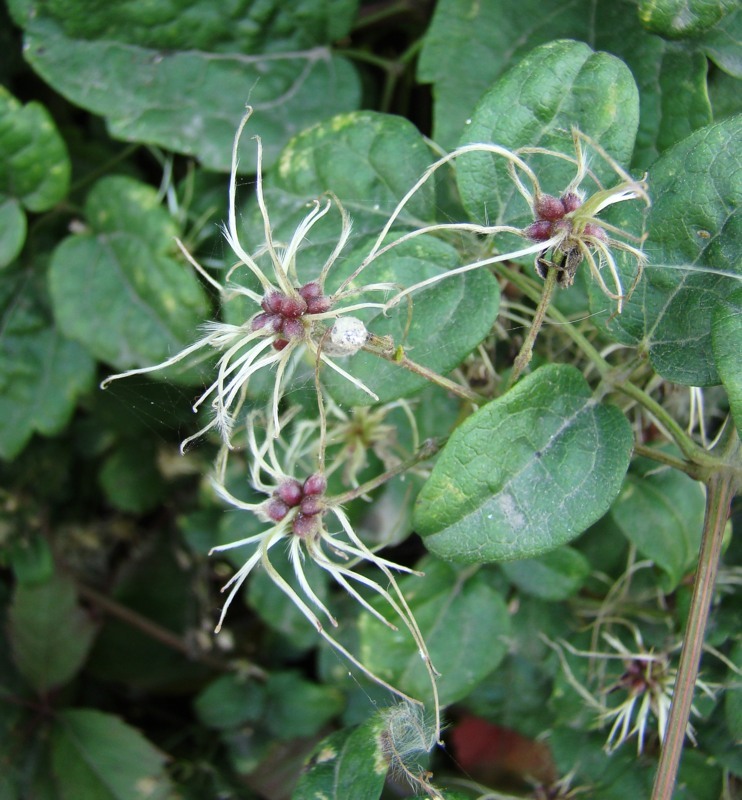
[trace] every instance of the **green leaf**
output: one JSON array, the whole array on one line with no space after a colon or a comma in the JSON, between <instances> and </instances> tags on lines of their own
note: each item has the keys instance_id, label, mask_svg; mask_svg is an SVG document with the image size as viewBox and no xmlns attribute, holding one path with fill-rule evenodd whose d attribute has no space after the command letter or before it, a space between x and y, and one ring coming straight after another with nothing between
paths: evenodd
<instances>
[{"instance_id":1,"label":"green leaf","mask_svg":"<svg viewBox=\"0 0 742 800\"><path fill-rule=\"evenodd\" d=\"M82 796L88 800L162 800L170 796L173 788L164 769L166 757L136 730L115 716L90 709L68 709L57 714L52 734L52 759L61 798L65 800L79 800Z\"/></svg>"},{"instance_id":2,"label":"green leaf","mask_svg":"<svg viewBox=\"0 0 742 800\"><path fill-rule=\"evenodd\" d=\"M3 332L0 338L0 457L11 460L21 452L34 432L49 436L58 433L68 424L78 397L92 388L95 364L82 346L64 337L50 322L34 274L18 273L0 278L0 312L3 322Z\"/></svg>"},{"instance_id":3,"label":"green leaf","mask_svg":"<svg viewBox=\"0 0 742 800\"><path fill-rule=\"evenodd\" d=\"M21 584L17 587L9 613L9 638L14 660L19 671L30 685L40 693L64 684L73 678L85 661L96 631L87 615L78 607L73 582L58 575L46 583L27 586Z\"/></svg>"},{"instance_id":4,"label":"green leaf","mask_svg":"<svg viewBox=\"0 0 742 800\"><path fill-rule=\"evenodd\" d=\"M434 84L434 139L446 149L455 146L465 129L466 121L482 94L505 69L516 63L534 46L560 38L583 38L587 34L586 15L580 3L550 3L547 11L541 0L491 0L485 3L472 3L468 0L441 0L436 5L433 19L424 39L418 70L418 80Z\"/></svg>"},{"instance_id":5,"label":"green leaf","mask_svg":"<svg viewBox=\"0 0 742 800\"><path fill-rule=\"evenodd\" d=\"M255 722L260 718L263 712L265 693L263 687L250 677L239 674L227 674L215 679L197 695L194 701L194 709L201 723L208 727L222 730L238 727L246 723Z\"/></svg>"},{"instance_id":6,"label":"green leaf","mask_svg":"<svg viewBox=\"0 0 742 800\"><path fill-rule=\"evenodd\" d=\"M640 19L645 27L652 32L668 38L681 38L697 36L712 27L737 6L735 0L641 0L638 11Z\"/></svg>"},{"instance_id":7,"label":"green leaf","mask_svg":"<svg viewBox=\"0 0 742 800\"><path fill-rule=\"evenodd\" d=\"M412 316L410 321L408 303L404 300L391 311L377 311L367 316L360 312L370 333L380 337L390 337L395 346L403 346L406 355L413 361L443 376L457 366L490 332L496 320L499 306L499 288L493 276L485 270L476 270L435 284L412 295ZM360 289L365 284L388 282L402 286L410 286L460 265L460 256L452 246L431 237L419 236L389 251L370 264L355 283ZM335 359L340 366L371 389L383 403L418 392L428 385L427 379L371 353L361 352L351 357ZM368 405L373 398L325 368L325 378L329 391L341 405ZM384 297L377 292L352 297L349 302L377 302ZM363 248L347 257L349 266L360 262L367 249Z\"/></svg>"},{"instance_id":8,"label":"green leaf","mask_svg":"<svg viewBox=\"0 0 742 800\"><path fill-rule=\"evenodd\" d=\"M441 704L447 705L463 698L499 664L506 652L510 626L507 609L501 595L492 587L488 573L457 569L433 559L428 559L422 566L426 577L410 576L399 581L399 586L406 598L427 645L432 663L441 675L437 681ZM410 634L398 623L400 631L392 631L369 613L365 612L360 616L361 661L372 671L396 687L429 706L431 699L431 689L428 674L416 645ZM382 604L374 604L382 611Z\"/></svg>"},{"instance_id":9,"label":"green leaf","mask_svg":"<svg viewBox=\"0 0 742 800\"><path fill-rule=\"evenodd\" d=\"M443 558L468 563L518 559L538 555L571 541L606 512L618 493L629 462L633 441L629 423L618 408L596 402L586 381L576 369L567 365L548 365L523 379L509 392L478 410L453 433L417 499L415 518L417 531L425 537L426 547Z\"/></svg>"},{"instance_id":10,"label":"green leaf","mask_svg":"<svg viewBox=\"0 0 742 800\"><path fill-rule=\"evenodd\" d=\"M742 352L742 288L738 288L714 308L711 328L713 352L716 366L727 393L731 410L738 431L742 436L742 364L739 357Z\"/></svg>"},{"instance_id":11,"label":"green leaf","mask_svg":"<svg viewBox=\"0 0 742 800\"><path fill-rule=\"evenodd\" d=\"M154 440L145 439L124 442L106 457L100 472L99 480L108 500L117 508L126 512L141 514L154 510L161 502L165 493L165 482L156 463L156 449Z\"/></svg>"},{"instance_id":12,"label":"green leaf","mask_svg":"<svg viewBox=\"0 0 742 800\"><path fill-rule=\"evenodd\" d=\"M640 118L632 165L637 170L648 169L661 153L694 131L710 123L712 118L707 89L708 61L703 53L689 50L687 46L665 41L653 36L637 35L644 40L641 47L632 47L637 33L632 24L624 30L610 29L613 35L610 41L602 42L605 48L621 56L632 70L638 84L640 100Z\"/></svg>"},{"instance_id":13,"label":"green leaf","mask_svg":"<svg viewBox=\"0 0 742 800\"><path fill-rule=\"evenodd\" d=\"M509 580L525 593L547 600L562 600L572 596L578 592L591 570L589 562L581 553L569 547L561 547L538 557L504 563L502 568Z\"/></svg>"},{"instance_id":14,"label":"green leaf","mask_svg":"<svg viewBox=\"0 0 742 800\"><path fill-rule=\"evenodd\" d=\"M443 0L437 3L432 23L425 37L419 65L419 79L434 83L434 133L436 140L445 147L453 147L467 128L477 101L499 76L536 46L557 39L574 39L618 56L629 66L640 89L640 119L635 164L647 168L662 149L673 144L694 129L711 122L706 87L706 61L702 53L652 35L642 28L637 16L635 3L624 0L597 4L590 0L564 0L544 6L541 0L494 0L473 5L469 0Z\"/></svg>"},{"instance_id":15,"label":"green leaf","mask_svg":"<svg viewBox=\"0 0 742 800\"><path fill-rule=\"evenodd\" d=\"M649 260L642 277L623 313L607 324L607 331L620 342L636 345L648 354L655 370L666 379L686 385L709 386L720 382L713 355L711 332L714 310L736 290L742 277L742 263L739 259L739 242L742 235L742 190L738 179L741 159L742 117L738 115L695 132L665 153L652 168L650 190L652 205L648 217L648 239L644 247ZM593 285L591 289L591 310L606 317L614 304ZM618 259L625 286L629 286L635 267L633 259ZM613 222L623 226L623 220L612 218Z\"/></svg>"},{"instance_id":16,"label":"green leaf","mask_svg":"<svg viewBox=\"0 0 742 800\"><path fill-rule=\"evenodd\" d=\"M278 241L289 241L300 222L307 215L307 202L330 191L351 215L353 223L352 241L380 230L397 204L431 163L430 149L421 134L410 122L397 116L368 111L359 111L339 115L306 130L294 137L281 153L277 167L265 179L264 192L274 238ZM310 280L316 277L322 265L336 245L340 234L340 215L333 211L312 229L311 241L303 247L297 259L297 270L301 280ZM421 220L431 220L435 213L435 194L431 183L422 187L408 203L400 218L402 225L417 226ZM254 198L250 202L244 239L250 252L265 240L264 223Z\"/></svg>"},{"instance_id":17,"label":"green leaf","mask_svg":"<svg viewBox=\"0 0 742 800\"><path fill-rule=\"evenodd\" d=\"M625 64L607 53L595 53L587 45L572 41L557 41L538 47L500 78L478 104L460 144L491 142L509 148L534 146L574 155L571 129L575 126L599 142L607 152L619 162L628 163L633 150L638 121L638 92L632 76ZM457 159L457 179L463 202L470 216L482 223L524 225L532 221L532 212L512 181L504 158L486 153L468 153ZM575 165L558 158L534 154L529 160L545 192L560 194L575 175ZM612 167L595 159L590 166L603 181L616 182Z\"/></svg>"},{"instance_id":18,"label":"green leaf","mask_svg":"<svg viewBox=\"0 0 742 800\"><path fill-rule=\"evenodd\" d=\"M272 672L266 684L266 702L264 720L270 732L279 739L287 739L312 736L330 720L342 711L344 700L341 692L331 686L324 686L302 679L297 672Z\"/></svg>"},{"instance_id":19,"label":"green leaf","mask_svg":"<svg viewBox=\"0 0 742 800\"><path fill-rule=\"evenodd\" d=\"M127 5L112 27L97 13L95 30L84 30L82 25L65 25L69 9L50 10L49 3L32 3L24 25L26 35L25 56L33 68L54 88L72 102L106 118L112 136L128 141L145 142L196 157L209 169L229 170L233 137L248 99L255 112L249 131L265 138L267 164L293 134L320 118L357 107L360 97L359 80L351 63L331 53L326 37L345 27L329 23L339 5L346 21L356 3L339 0L302 9L305 20L284 4L275 9L257 8L255 18L239 19L234 23L242 32L251 28L248 42L235 40L225 16L213 15L213 7L203 2L184 15L178 4L162 8L162 15L171 15L174 28L158 36L152 27L157 10L144 3ZM205 36L197 18L206 14L217 23ZM90 11L86 3L69 3L80 18ZM268 40L273 25L286 29L289 35ZM313 31L314 36L292 35L293 31ZM128 14L136 18L136 26L132 26ZM315 25L306 25L307 18L314 19Z\"/></svg>"},{"instance_id":20,"label":"green leaf","mask_svg":"<svg viewBox=\"0 0 742 800\"><path fill-rule=\"evenodd\" d=\"M697 561L705 509L705 496L701 485L684 474L674 470L642 474L648 470L644 464L644 470L630 472L616 501L611 508L610 515L625 537L635 545L642 556L650 559L667 574L669 580L664 588L667 593L671 592Z\"/></svg>"},{"instance_id":21,"label":"green leaf","mask_svg":"<svg viewBox=\"0 0 742 800\"><path fill-rule=\"evenodd\" d=\"M38 212L47 210L64 198L68 189L70 173L70 163L65 144L48 112L41 104L33 102L23 106L4 88L0 85L0 199L4 196L18 199L29 211Z\"/></svg>"},{"instance_id":22,"label":"green leaf","mask_svg":"<svg viewBox=\"0 0 742 800\"><path fill-rule=\"evenodd\" d=\"M740 46L742 39L742 9L737 7L701 38L699 44L702 50L724 71L737 78L742 78L742 50Z\"/></svg>"},{"instance_id":23,"label":"green leaf","mask_svg":"<svg viewBox=\"0 0 742 800\"><path fill-rule=\"evenodd\" d=\"M176 226L162 205L154 189L129 178L113 176L101 179L88 194L86 212L92 231L66 238L55 250L50 268L49 285L57 323L66 335L84 345L92 355L122 370L156 364L173 355L197 338L197 327L207 318L208 310L205 295L189 263L174 260ZM169 376L184 383L194 383L193 373L172 370Z\"/></svg>"},{"instance_id":24,"label":"green leaf","mask_svg":"<svg viewBox=\"0 0 742 800\"><path fill-rule=\"evenodd\" d=\"M8 198L4 200L0 199L0 268L7 266L19 255L25 241L27 225L25 215L18 199Z\"/></svg>"},{"instance_id":25,"label":"green leaf","mask_svg":"<svg viewBox=\"0 0 742 800\"><path fill-rule=\"evenodd\" d=\"M377 716L357 728L338 731L323 739L315 748L304 769L292 796L292 800L368 800L379 800L388 768L379 738L382 727L381 719Z\"/></svg>"}]
</instances>

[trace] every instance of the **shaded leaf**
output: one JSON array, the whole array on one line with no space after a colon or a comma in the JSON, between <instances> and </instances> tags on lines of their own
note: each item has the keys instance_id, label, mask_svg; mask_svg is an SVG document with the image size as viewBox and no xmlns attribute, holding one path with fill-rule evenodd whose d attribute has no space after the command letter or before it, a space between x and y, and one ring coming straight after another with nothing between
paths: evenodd
<instances>
[{"instance_id":1,"label":"shaded leaf","mask_svg":"<svg viewBox=\"0 0 742 800\"><path fill-rule=\"evenodd\" d=\"M738 431L742 436L742 361L739 356L742 351L742 287L736 290L727 298L716 306L713 313L711 333L715 364L727 392L730 406Z\"/></svg>"},{"instance_id":2,"label":"shaded leaf","mask_svg":"<svg viewBox=\"0 0 742 800\"><path fill-rule=\"evenodd\" d=\"M640 554L650 559L668 575L668 585L663 588L668 593L675 588L686 573L697 562L705 510L705 494L700 484L679 471L671 470L648 474L642 474L645 470L629 473L619 496L611 508L610 515L625 537L636 546Z\"/></svg>"},{"instance_id":3,"label":"shaded leaf","mask_svg":"<svg viewBox=\"0 0 742 800\"><path fill-rule=\"evenodd\" d=\"M706 386L719 383L711 342L712 319L716 308L738 287L742 272L739 256L739 243L742 232L740 176L742 119L739 115L695 132L665 153L652 168L650 191L653 204L648 215L647 265L642 278L622 314L608 323L607 330L618 341L635 345L647 353L657 372L665 378L685 385ZM591 311L607 316L613 303L593 286L591 290ZM635 262L618 259L626 285L630 285ZM635 214L635 209L627 208L620 213ZM623 227L623 219L611 218Z\"/></svg>"},{"instance_id":4,"label":"shaded leaf","mask_svg":"<svg viewBox=\"0 0 742 800\"><path fill-rule=\"evenodd\" d=\"M26 217L18 200L11 198L0 199L0 268L7 266L17 257L21 250L25 241L27 228Z\"/></svg>"},{"instance_id":5,"label":"shaded leaf","mask_svg":"<svg viewBox=\"0 0 742 800\"><path fill-rule=\"evenodd\" d=\"M174 260L176 226L162 205L154 189L129 178L113 176L101 179L89 193L86 203L86 214L92 231L66 238L55 250L50 268L49 285L56 319L62 331L85 346L92 355L120 369L153 365L173 355L197 338L199 324L205 321L208 311L205 295L189 263ZM173 380L194 383L193 373L173 369L168 375Z\"/></svg>"},{"instance_id":6,"label":"shaded leaf","mask_svg":"<svg viewBox=\"0 0 742 800\"><path fill-rule=\"evenodd\" d=\"M742 78L742 49L740 45L742 41L742 9L738 7L727 15L714 27L701 37L699 44L703 51L722 69L729 74L737 78Z\"/></svg>"},{"instance_id":7,"label":"shaded leaf","mask_svg":"<svg viewBox=\"0 0 742 800\"><path fill-rule=\"evenodd\" d=\"M523 379L505 395L481 408L454 431L417 500L415 511L416 528L425 538L426 547L443 558L470 563L516 559L538 555L573 539L606 512L619 491L629 460L634 439L628 422L618 408L596 402L586 381L576 369L567 365L548 365Z\"/></svg>"},{"instance_id":8,"label":"shaded leaf","mask_svg":"<svg viewBox=\"0 0 742 800\"><path fill-rule=\"evenodd\" d=\"M437 681L442 706L447 705L464 697L497 666L506 653L510 626L508 613L502 597L490 584L486 573L467 570L461 571L435 559L428 559L422 566L426 577L409 576L398 582L417 621L429 651L432 663L442 675ZM393 685L429 706L431 691L428 674L414 641L405 628L393 631L365 611L360 618L361 660L372 671Z\"/></svg>"},{"instance_id":9,"label":"shaded leaf","mask_svg":"<svg viewBox=\"0 0 742 800\"><path fill-rule=\"evenodd\" d=\"M325 686L302 679L298 673L290 672L273 672L265 685L266 694L264 720L271 733L280 739L312 736L343 709L344 701L341 692L330 686Z\"/></svg>"},{"instance_id":10,"label":"shaded leaf","mask_svg":"<svg viewBox=\"0 0 742 800\"><path fill-rule=\"evenodd\" d=\"M265 137L267 162L273 159L286 140L316 119L358 106L360 85L354 68L344 59L331 54L325 37L336 32L329 21L336 8L304 4L303 23L296 19L292 8L256 9L263 19L240 18L236 28L250 30L250 44L234 40L226 19L213 15L213 7L200 3L195 9L196 15L208 15L218 24L206 33L175 5L162 8L164 15L172 14L175 27L161 35L153 34L150 4L128 5L111 29L98 13L94 30L81 30L82 25L66 25L68 9L56 11L47 4L32 3L23 22L26 35L26 58L45 81L74 103L106 118L111 134L116 138L153 144L196 157L209 169L229 170L232 139L248 100L256 112L249 131ZM273 40L270 53L251 48L262 41L267 28L273 25L315 32L315 37L287 35L284 42ZM347 22L356 3L341 0L332 4L346 6L341 17ZM74 3L80 19L86 14L85 5ZM319 24L306 26L307 18Z\"/></svg>"},{"instance_id":11,"label":"shaded leaf","mask_svg":"<svg viewBox=\"0 0 742 800\"><path fill-rule=\"evenodd\" d=\"M138 690L153 690L165 687L171 692L183 686L191 687L194 680L204 680L209 674L209 669L190 656L146 633L148 622L160 628L171 641L184 638L201 611L193 589L193 574L177 562L177 554L164 541L150 538L151 550L137 560L129 561L111 591L111 600L142 618L141 628L111 616L107 616L90 655L86 669L98 679L124 683Z\"/></svg>"},{"instance_id":12,"label":"shaded leaf","mask_svg":"<svg viewBox=\"0 0 742 800\"><path fill-rule=\"evenodd\" d=\"M379 741L382 725L378 715L356 729L336 731L321 741L314 750L292 795L292 800L345 800L351 797L355 800L379 800L387 771L387 764Z\"/></svg>"},{"instance_id":13,"label":"shaded leaf","mask_svg":"<svg viewBox=\"0 0 742 800\"><path fill-rule=\"evenodd\" d=\"M503 563L502 568L510 581L527 594L547 600L563 600L577 593L591 571L590 563L581 553L569 547L561 547L538 557Z\"/></svg>"},{"instance_id":14,"label":"shaded leaf","mask_svg":"<svg viewBox=\"0 0 742 800\"><path fill-rule=\"evenodd\" d=\"M3 329L0 339L0 458L12 459L21 452L35 431L48 436L59 432L68 424L79 396L92 388L95 364L81 345L64 337L50 322L33 275L27 273L4 277L0 282L0 311Z\"/></svg>"},{"instance_id":15,"label":"shaded leaf","mask_svg":"<svg viewBox=\"0 0 742 800\"><path fill-rule=\"evenodd\" d=\"M164 497L166 485L156 463L156 451L153 440L144 439L124 442L108 455L103 464L99 476L99 482L109 501L116 507L122 511L139 514L155 509Z\"/></svg>"},{"instance_id":16,"label":"shaded leaf","mask_svg":"<svg viewBox=\"0 0 742 800\"><path fill-rule=\"evenodd\" d=\"M9 639L14 660L19 671L28 683L40 693L68 682L79 671L87 656L93 640L95 629L88 617L78 606L73 582L58 575L46 583L33 585L18 585L9 612Z\"/></svg>"},{"instance_id":17,"label":"shaded leaf","mask_svg":"<svg viewBox=\"0 0 742 800\"><path fill-rule=\"evenodd\" d=\"M206 686L194 699L194 708L201 723L211 728L222 729L234 728L249 722L256 722L262 715L265 698L265 690L253 678L238 674L227 674L217 678Z\"/></svg>"},{"instance_id":18,"label":"shaded leaf","mask_svg":"<svg viewBox=\"0 0 742 800\"><path fill-rule=\"evenodd\" d=\"M477 104L460 144L492 142L508 148L539 146L574 156L571 128L576 127L596 140L621 164L630 160L638 123L638 92L632 76L625 64L607 53L595 53L587 45L572 41L556 41L536 48L500 78ZM483 223L525 226L532 221L532 211L518 191L507 170L507 161L502 157L484 153L467 153L457 160L457 177L462 199L470 216ZM575 166L561 159L536 154L529 159L545 192L560 194L575 175ZM616 180L611 167L597 159L590 164L599 178L615 184Z\"/></svg>"},{"instance_id":19,"label":"shaded leaf","mask_svg":"<svg viewBox=\"0 0 742 800\"><path fill-rule=\"evenodd\" d=\"M273 234L277 241L287 242L308 211L308 202L330 191L349 213L353 223L351 243L363 235L379 231L397 204L431 163L430 149L421 134L410 122L399 117L370 111L359 111L340 115L301 132L288 143L280 156L277 167L265 178L264 191ZM297 259L297 272L302 281L314 279L337 243L340 233L340 215L333 211L312 229L311 241L306 242ZM400 219L403 225L412 226L434 217L435 197L432 185L426 183L409 202ZM264 223L253 197L248 208L244 238L249 251L265 240Z\"/></svg>"},{"instance_id":20,"label":"shaded leaf","mask_svg":"<svg viewBox=\"0 0 742 800\"><path fill-rule=\"evenodd\" d=\"M52 761L61 797L65 800L79 800L82 796L88 800L159 800L169 797L173 788L164 768L166 757L136 730L115 716L90 709L67 709L57 714L52 734Z\"/></svg>"},{"instance_id":21,"label":"shaded leaf","mask_svg":"<svg viewBox=\"0 0 742 800\"><path fill-rule=\"evenodd\" d=\"M19 200L28 210L36 212L47 210L63 199L67 192L70 174L70 163L65 143L59 134L49 113L40 103L32 102L24 106L0 85L0 198L9 197Z\"/></svg>"}]
</instances>

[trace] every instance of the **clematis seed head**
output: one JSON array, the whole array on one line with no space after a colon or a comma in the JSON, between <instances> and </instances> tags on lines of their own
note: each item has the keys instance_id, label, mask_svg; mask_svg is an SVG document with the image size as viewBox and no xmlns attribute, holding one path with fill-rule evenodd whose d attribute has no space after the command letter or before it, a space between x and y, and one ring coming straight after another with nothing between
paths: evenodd
<instances>
[{"instance_id":1,"label":"clematis seed head","mask_svg":"<svg viewBox=\"0 0 742 800\"><path fill-rule=\"evenodd\" d=\"M289 510L289 506L280 499L275 498L270 500L265 507L265 512L269 519L275 522L279 522L285 517Z\"/></svg>"},{"instance_id":2,"label":"clematis seed head","mask_svg":"<svg viewBox=\"0 0 742 800\"><path fill-rule=\"evenodd\" d=\"M566 213L570 213L574 211L582 205L582 198L577 194L573 192L568 192L560 199L563 205Z\"/></svg>"},{"instance_id":3,"label":"clematis seed head","mask_svg":"<svg viewBox=\"0 0 742 800\"><path fill-rule=\"evenodd\" d=\"M292 527L294 534L301 538L306 538L311 536L319 529L320 521L320 515L307 515L299 512L294 519L292 523Z\"/></svg>"},{"instance_id":4,"label":"clematis seed head","mask_svg":"<svg viewBox=\"0 0 742 800\"><path fill-rule=\"evenodd\" d=\"M540 242L546 241L551 238L553 231L553 224L551 221L540 219L528 226L524 231L525 236L533 241Z\"/></svg>"},{"instance_id":5,"label":"clematis seed head","mask_svg":"<svg viewBox=\"0 0 742 800\"><path fill-rule=\"evenodd\" d=\"M295 479L289 479L280 484L276 492L277 497L284 502L288 506L292 508L298 506L302 499L304 493L301 484Z\"/></svg>"},{"instance_id":6,"label":"clematis seed head","mask_svg":"<svg viewBox=\"0 0 742 800\"><path fill-rule=\"evenodd\" d=\"M327 482L324 476L318 473L316 473L308 477L304 482L303 491L305 495L323 495L327 488Z\"/></svg>"},{"instance_id":7,"label":"clematis seed head","mask_svg":"<svg viewBox=\"0 0 742 800\"><path fill-rule=\"evenodd\" d=\"M554 221L562 218L566 212L565 205L562 199L547 194L543 194L538 197L535 202L535 212L537 217L541 220Z\"/></svg>"}]
</instances>

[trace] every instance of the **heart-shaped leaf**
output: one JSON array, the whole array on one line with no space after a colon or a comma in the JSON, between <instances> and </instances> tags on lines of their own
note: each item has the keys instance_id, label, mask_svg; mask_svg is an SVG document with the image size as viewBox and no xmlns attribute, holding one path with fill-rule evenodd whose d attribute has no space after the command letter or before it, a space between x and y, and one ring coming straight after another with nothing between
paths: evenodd
<instances>
[{"instance_id":1,"label":"heart-shaped leaf","mask_svg":"<svg viewBox=\"0 0 742 800\"><path fill-rule=\"evenodd\" d=\"M32 687L41 693L67 682L78 672L86 658L93 640L95 628L86 614L78 607L74 587L70 579L55 577L44 584L18 586L9 613L9 638L14 660L20 673Z\"/></svg>"},{"instance_id":2,"label":"heart-shaped leaf","mask_svg":"<svg viewBox=\"0 0 742 800\"><path fill-rule=\"evenodd\" d=\"M61 800L78 800L83 797L93 800L129 800L145 796L149 800L164 800L172 796L173 787L165 770L166 757L136 730L115 716L92 709L65 709L56 716L52 736L52 763Z\"/></svg>"}]
</instances>

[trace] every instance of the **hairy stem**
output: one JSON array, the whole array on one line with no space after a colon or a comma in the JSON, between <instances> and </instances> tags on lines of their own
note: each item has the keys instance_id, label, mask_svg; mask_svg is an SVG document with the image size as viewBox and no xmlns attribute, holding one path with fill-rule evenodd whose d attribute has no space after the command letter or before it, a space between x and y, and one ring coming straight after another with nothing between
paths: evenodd
<instances>
[{"instance_id":1,"label":"hairy stem","mask_svg":"<svg viewBox=\"0 0 742 800\"><path fill-rule=\"evenodd\" d=\"M331 497L327 500L334 505L341 505L369 493L397 475L402 474L419 463L428 459L435 455L445 443L445 439L441 440L430 440L424 442L418 451L413 456L361 485L340 495Z\"/></svg>"},{"instance_id":2,"label":"hairy stem","mask_svg":"<svg viewBox=\"0 0 742 800\"><path fill-rule=\"evenodd\" d=\"M593 364L601 376L611 387L630 397L652 414L664 427L689 461L702 466L714 468L720 462L696 443L665 409L646 392L626 379L623 370L620 374L624 376L620 380L616 379L617 374L614 369L570 320L554 307L549 309L549 315L562 326L564 332ZM542 295L534 281L523 275L518 270L499 265L498 270L527 296L534 301L540 302Z\"/></svg>"},{"instance_id":3,"label":"hairy stem","mask_svg":"<svg viewBox=\"0 0 742 800\"><path fill-rule=\"evenodd\" d=\"M675 784L692 704L694 690L700 664L706 626L713 594L725 526L731 501L735 493L734 474L724 471L712 475L709 480L703 536L691 603L667 727L652 795L652 800L671 800Z\"/></svg>"},{"instance_id":4,"label":"hairy stem","mask_svg":"<svg viewBox=\"0 0 742 800\"><path fill-rule=\"evenodd\" d=\"M543 323L548 308L553 297L557 281L558 270L553 267L548 267L547 276L543 286L540 299L530 328L519 353L515 359L511 373L505 389L506 392L514 385L531 360L535 341Z\"/></svg>"},{"instance_id":5,"label":"hairy stem","mask_svg":"<svg viewBox=\"0 0 742 800\"><path fill-rule=\"evenodd\" d=\"M488 400L467 387L461 385L410 359L405 353L402 347L390 349L371 347L367 351L420 376L463 399L478 405L482 404Z\"/></svg>"}]
</instances>

